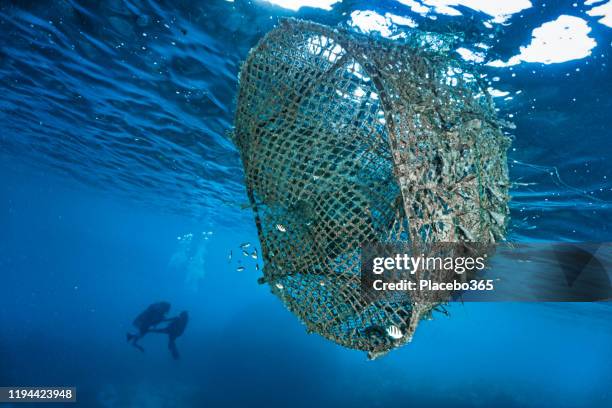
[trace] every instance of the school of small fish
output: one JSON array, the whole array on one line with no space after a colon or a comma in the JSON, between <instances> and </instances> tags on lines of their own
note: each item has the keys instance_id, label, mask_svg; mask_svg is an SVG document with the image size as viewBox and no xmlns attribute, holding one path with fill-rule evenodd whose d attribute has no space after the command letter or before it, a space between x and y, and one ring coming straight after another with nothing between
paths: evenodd
<instances>
[{"instance_id":1,"label":"school of small fish","mask_svg":"<svg viewBox=\"0 0 612 408\"><path fill-rule=\"evenodd\" d=\"M257 249L254 248L252 252L248 253L250 252L246 249L251 247L251 242L242 242L239 246L243 256L251 258L258 261L258 254ZM228 263L231 263L233 256L233 250L229 250ZM239 265L236 269L237 272L243 272L247 267ZM257 262L255 265L255 270L258 271L260 270L259 264ZM239 264L242 261L238 261Z\"/></svg>"}]
</instances>

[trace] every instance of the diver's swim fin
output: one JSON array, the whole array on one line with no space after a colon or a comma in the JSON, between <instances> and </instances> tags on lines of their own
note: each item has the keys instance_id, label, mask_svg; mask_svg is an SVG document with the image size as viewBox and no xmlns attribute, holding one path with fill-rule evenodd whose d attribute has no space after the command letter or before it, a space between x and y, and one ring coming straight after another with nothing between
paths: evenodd
<instances>
[{"instance_id":1,"label":"diver's swim fin","mask_svg":"<svg viewBox=\"0 0 612 408\"><path fill-rule=\"evenodd\" d=\"M136 348L142 352L144 352L144 348L138 344L137 345L137 341L140 337L140 336L129 333L127 333L126 336L127 341L133 345Z\"/></svg>"},{"instance_id":2,"label":"diver's swim fin","mask_svg":"<svg viewBox=\"0 0 612 408\"><path fill-rule=\"evenodd\" d=\"M168 347L172 355L172 357L176 360L178 360L180 356L179 355L178 350L174 341L169 341Z\"/></svg>"}]
</instances>

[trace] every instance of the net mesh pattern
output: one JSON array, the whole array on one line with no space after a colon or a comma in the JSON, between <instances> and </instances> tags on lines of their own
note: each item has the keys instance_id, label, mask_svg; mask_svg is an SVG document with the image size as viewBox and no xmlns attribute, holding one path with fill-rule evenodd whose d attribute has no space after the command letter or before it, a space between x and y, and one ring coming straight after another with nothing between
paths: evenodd
<instances>
[{"instance_id":1,"label":"net mesh pattern","mask_svg":"<svg viewBox=\"0 0 612 408\"><path fill-rule=\"evenodd\" d=\"M264 280L285 305L305 323L309 332L316 332L339 344L379 355L410 340L420 319L430 314L436 303L425 299L367 302L360 294L360 249L362 243L395 241L414 242L493 242L504 238L508 211L507 139L502 132L491 99L475 74L448 51L443 38L414 30L401 44L304 21L287 19L263 38L250 52L241 70L233 139L239 150L245 171L247 192L254 212L264 260ZM400 329L402 338L392 338L385 330L392 325Z\"/></svg>"}]
</instances>

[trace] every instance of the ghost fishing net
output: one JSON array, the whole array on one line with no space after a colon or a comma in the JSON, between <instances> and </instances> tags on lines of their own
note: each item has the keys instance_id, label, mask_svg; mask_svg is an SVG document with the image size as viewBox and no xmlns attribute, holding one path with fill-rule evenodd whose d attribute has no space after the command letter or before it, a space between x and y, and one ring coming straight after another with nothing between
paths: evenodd
<instances>
[{"instance_id":1,"label":"ghost fishing net","mask_svg":"<svg viewBox=\"0 0 612 408\"><path fill-rule=\"evenodd\" d=\"M503 134L492 103L478 76L454 56L445 37L414 30L399 44L309 22L288 19L266 35L251 51L242 68L236 111L234 141L239 150L244 167L247 191L254 213L265 264L263 281L305 324L309 332L316 332L339 344L368 352L372 358L411 340L418 322L436 307L435 299L369 301L360 295L360 245L369 242L493 242L503 239L507 222L508 182L506 151L510 141Z\"/></svg>"}]
</instances>

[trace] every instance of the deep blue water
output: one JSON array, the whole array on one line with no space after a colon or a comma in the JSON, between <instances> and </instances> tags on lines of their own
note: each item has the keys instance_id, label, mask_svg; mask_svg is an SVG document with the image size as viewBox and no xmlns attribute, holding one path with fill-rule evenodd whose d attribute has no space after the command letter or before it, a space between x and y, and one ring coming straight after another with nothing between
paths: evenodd
<instances>
[{"instance_id":1,"label":"deep blue water","mask_svg":"<svg viewBox=\"0 0 612 408\"><path fill-rule=\"evenodd\" d=\"M81 406L96 407L368 406L612 407L612 309L609 304L452 304L450 317L439 316L420 325L413 342L378 360L368 362L364 353L344 349L306 330L270 291L256 282L255 261L240 256L239 243L250 242L257 246L256 232L245 191L239 155L229 140L239 64L259 38L275 25L279 16L296 16L330 24L346 24L354 10L368 10L413 18L423 30L464 32L466 48L482 42L488 46L486 60L507 60L530 42L531 30L562 15L576 16L586 21L597 44L586 57L550 64L524 62L508 68L482 67L494 88L509 92L513 99L495 98L501 115L516 123L509 158L512 182L510 241L612 241L612 202L610 65L611 29L586 13L592 6L570 2L537 3L488 30L482 23L491 17L459 6L463 16L422 17L398 2L343 1L329 10L305 8L295 12L258 1L100 1L0 2L0 300L0 385L75 385ZM178 340L183 359L173 362L161 337L144 338L144 355L124 343L133 317L151 302L162 299L173 303L172 313L189 309L192 319L185 335ZM236 272L238 258L247 270Z\"/></svg>"}]
</instances>

